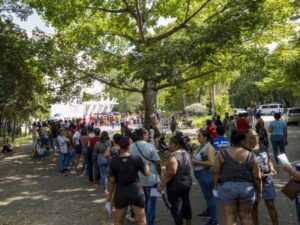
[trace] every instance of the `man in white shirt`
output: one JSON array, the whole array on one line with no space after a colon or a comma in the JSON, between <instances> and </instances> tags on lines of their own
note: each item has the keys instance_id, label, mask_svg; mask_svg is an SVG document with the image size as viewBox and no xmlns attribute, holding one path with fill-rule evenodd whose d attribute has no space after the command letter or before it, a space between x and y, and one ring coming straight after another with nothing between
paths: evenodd
<instances>
[{"instance_id":1,"label":"man in white shirt","mask_svg":"<svg viewBox=\"0 0 300 225\"><path fill-rule=\"evenodd\" d=\"M67 155L68 150L66 137L64 135L64 129L60 129L59 134L57 138L59 149L59 170L62 174L63 173L66 171L67 171L66 163Z\"/></svg>"}]
</instances>

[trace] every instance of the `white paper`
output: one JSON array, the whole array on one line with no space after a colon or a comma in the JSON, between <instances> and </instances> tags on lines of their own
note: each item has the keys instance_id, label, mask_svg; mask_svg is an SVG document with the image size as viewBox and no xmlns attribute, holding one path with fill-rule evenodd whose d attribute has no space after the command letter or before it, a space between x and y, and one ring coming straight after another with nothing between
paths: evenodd
<instances>
[{"instance_id":1,"label":"white paper","mask_svg":"<svg viewBox=\"0 0 300 225\"><path fill-rule=\"evenodd\" d=\"M213 193L214 197L219 198L218 191L219 190L213 189Z\"/></svg>"},{"instance_id":2,"label":"white paper","mask_svg":"<svg viewBox=\"0 0 300 225\"><path fill-rule=\"evenodd\" d=\"M277 156L279 160L282 165L287 165L291 167L292 167L292 166L285 153L283 153Z\"/></svg>"},{"instance_id":3,"label":"white paper","mask_svg":"<svg viewBox=\"0 0 300 225\"><path fill-rule=\"evenodd\" d=\"M112 216L111 201L110 203L109 201L105 203L105 208L107 211L110 217Z\"/></svg>"},{"instance_id":4,"label":"white paper","mask_svg":"<svg viewBox=\"0 0 300 225\"><path fill-rule=\"evenodd\" d=\"M150 193L150 197L162 197L160 192L159 192L157 188L151 188Z\"/></svg>"}]
</instances>

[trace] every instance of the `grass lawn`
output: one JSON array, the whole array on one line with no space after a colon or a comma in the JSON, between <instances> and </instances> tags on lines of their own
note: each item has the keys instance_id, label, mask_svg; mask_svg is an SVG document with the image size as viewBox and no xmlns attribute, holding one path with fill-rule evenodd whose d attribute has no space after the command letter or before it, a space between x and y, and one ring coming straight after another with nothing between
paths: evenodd
<instances>
[{"instance_id":1,"label":"grass lawn","mask_svg":"<svg viewBox=\"0 0 300 225\"><path fill-rule=\"evenodd\" d=\"M18 147L22 145L23 144L30 142L32 140L32 136L30 135L26 135L28 136L24 136L15 138L15 140L16 141L12 142L13 147Z\"/></svg>"}]
</instances>

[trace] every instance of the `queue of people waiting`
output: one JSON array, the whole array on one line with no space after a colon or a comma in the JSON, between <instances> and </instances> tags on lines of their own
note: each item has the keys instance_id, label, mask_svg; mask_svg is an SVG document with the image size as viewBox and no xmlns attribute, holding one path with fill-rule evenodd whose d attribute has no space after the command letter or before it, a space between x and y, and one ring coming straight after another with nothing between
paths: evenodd
<instances>
[{"instance_id":1,"label":"queue of people waiting","mask_svg":"<svg viewBox=\"0 0 300 225\"><path fill-rule=\"evenodd\" d=\"M156 196L151 194L155 189L168 197L163 198L173 218L176 225L191 224L192 214L192 208L189 196L192 184L192 171L206 202L207 207L196 215L200 218L208 218L207 225L217 225L220 213L216 205L216 197L222 201L224 220L224 225L234 225L238 217L243 225L259 225L258 214L259 199L264 199L267 208L273 225L278 225L278 215L275 204L276 195L273 178L277 173L270 158L266 133L262 118L258 117L255 129L237 129L238 122L234 120L234 126L230 127L224 123L216 125L216 121L208 120L205 128L198 131L197 139L200 147L191 153L186 150L185 138L181 132L176 132L171 138L168 146L169 154L165 171L162 173L160 156L155 146L149 142L149 131L143 128L137 129L133 131L127 127L122 130L122 134L116 133L110 138L108 132L103 131L99 128L82 124L74 129L57 126L57 135L53 138L59 154L59 172L64 173L73 167L73 171L80 170L82 176L87 176L92 185L101 185L107 194L108 205L115 208L115 213L114 217L116 225L122 224L126 218L141 225L151 225L155 223ZM286 140L286 127L275 114L275 121L271 123L269 130L272 144L278 151L283 152L282 145L278 143L279 135L283 135ZM289 168L283 168L289 172L300 178L299 173ZM42 129L40 129L41 145L46 144ZM232 121L228 115L228 121L228 125ZM130 210L126 209L130 206Z\"/></svg>"}]
</instances>

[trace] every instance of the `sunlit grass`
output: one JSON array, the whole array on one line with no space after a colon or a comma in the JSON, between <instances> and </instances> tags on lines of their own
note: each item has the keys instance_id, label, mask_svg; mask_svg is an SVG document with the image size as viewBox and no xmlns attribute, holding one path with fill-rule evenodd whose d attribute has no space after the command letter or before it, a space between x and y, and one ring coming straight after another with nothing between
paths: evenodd
<instances>
[{"instance_id":1,"label":"sunlit grass","mask_svg":"<svg viewBox=\"0 0 300 225\"><path fill-rule=\"evenodd\" d=\"M13 143L12 141L12 145L15 147L18 147L22 145L23 144L30 142L32 140L32 136L30 135L26 135L28 136L24 136L16 138L15 139Z\"/></svg>"}]
</instances>

